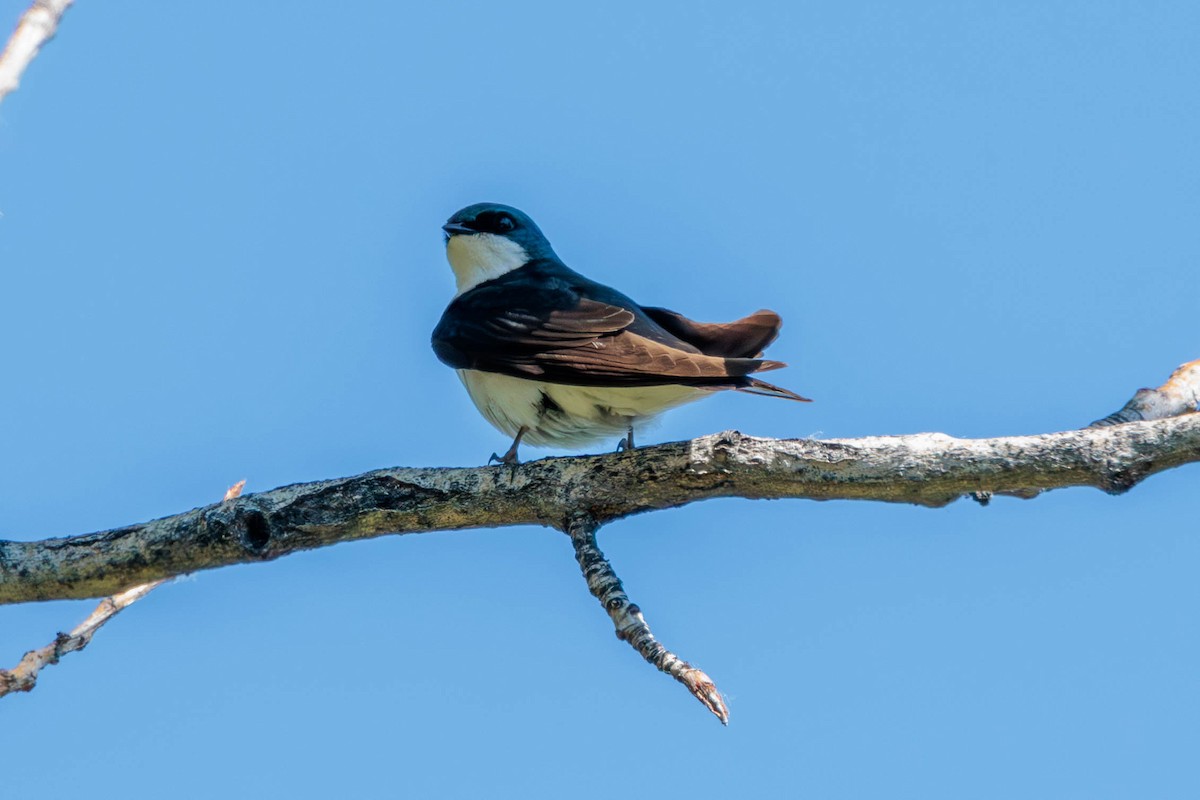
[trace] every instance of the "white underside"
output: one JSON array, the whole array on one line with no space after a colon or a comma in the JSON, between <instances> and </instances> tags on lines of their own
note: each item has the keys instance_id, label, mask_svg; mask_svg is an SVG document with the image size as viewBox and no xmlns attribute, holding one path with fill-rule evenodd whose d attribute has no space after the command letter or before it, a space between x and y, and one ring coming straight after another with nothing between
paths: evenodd
<instances>
[{"instance_id":1,"label":"white underside","mask_svg":"<svg viewBox=\"0 0 1200 800\"><path fill-rule=\"evenodd\" d=\"M547 383L474 370L457 370L479 412L496 428L514 438L522 427L528 429L521 442L536 446L580 447L606 438L617 439L625 435L630 426L646 422L665 410L696 400L712 393L702 389L675 385L644 387L587 387Z\"/></svg>"}]
</instances>

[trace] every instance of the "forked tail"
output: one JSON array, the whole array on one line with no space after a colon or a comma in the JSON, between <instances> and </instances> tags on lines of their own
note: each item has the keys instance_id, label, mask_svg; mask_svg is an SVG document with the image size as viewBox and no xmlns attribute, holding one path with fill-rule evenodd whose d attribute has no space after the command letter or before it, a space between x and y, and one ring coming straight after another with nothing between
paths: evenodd
<instances>
[{"instance_id":1,"label":"forked tail","mask_svg":"<svg viewBox=\"0 0 1200 800\"><path fill-rule=\"evenodd\" d=\"M766 382L759 379L748 376L744 378L745 384L735 387L737 391L804 402L813 402L810 398L804 397L784 388Z\"/></svg>"}]
</instances>

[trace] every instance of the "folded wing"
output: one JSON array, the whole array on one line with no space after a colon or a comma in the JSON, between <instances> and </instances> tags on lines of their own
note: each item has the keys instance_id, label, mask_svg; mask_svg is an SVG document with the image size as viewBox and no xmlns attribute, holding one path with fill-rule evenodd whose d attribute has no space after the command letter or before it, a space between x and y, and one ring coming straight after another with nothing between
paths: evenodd
<instances>
[{"instance_id":1,"label":"folded wing","mask_svg":"<svg viewBox=\"0 0 1200 800\"><path fill-rule=\"evenodd\" d=\"M613 290L588 292L592 298L568 281L520 280L519 270L460 295L449 307L433 334L433 347L439 358L452 367L488 371L573 385L636 386L679 384L708 388L755 389L761 382L747 377L750 373L779 368L785 364L732 353L759 354L778 329L778 316L764 311L725 326L695 323L675 313L659 309L643 310ZM770 394L789 397L791 393L770 386Z\"/></svg>"}]
</instances>

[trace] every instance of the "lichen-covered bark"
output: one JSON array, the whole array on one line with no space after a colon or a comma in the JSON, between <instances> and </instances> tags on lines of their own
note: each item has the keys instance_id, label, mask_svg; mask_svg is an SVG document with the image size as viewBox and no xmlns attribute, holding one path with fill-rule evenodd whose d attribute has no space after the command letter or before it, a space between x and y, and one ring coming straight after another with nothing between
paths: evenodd
<instances>
[{"instance_id":1,"label":"lichen-covered bark","mask_svg":"<svg viewBox=\"0 0 1200 800\"><path fill-rule=\"evenodd\" d=\"M349 478L288 486L149 522L91 534L29 542L0 542L0 603L105 596L139 583L209 568L273 559L296 551L374 536L494 526L537 524L564 530L570 516L582 512L601 523L644 511L669 508L714 497L855 499L942 506L969 492L1014 492L1089 485L1110 492L1122 492L1150 474L1200 459L1200 414L1189 413L1179 417L1043 435L970 440L932 434L837 440L771 440L729 432L617 454L546 459L515 467L384 469Z\"/></svg>"}]
</instances>

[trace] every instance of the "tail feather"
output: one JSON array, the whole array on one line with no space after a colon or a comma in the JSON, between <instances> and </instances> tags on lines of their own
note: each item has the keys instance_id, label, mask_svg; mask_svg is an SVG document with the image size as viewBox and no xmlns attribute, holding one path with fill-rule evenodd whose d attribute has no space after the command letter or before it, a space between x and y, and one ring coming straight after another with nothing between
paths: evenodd
<instances>
[{"instance_id":1,"label":"tail feather","mask_svg":"<svg viewBox=\"0 0 1200 800\"><path fill-rule=\"evenodd\" d=\"M789 390L755 378L747 377L744 385L736 386L736 390L752 394L787 399L804 402L813 402L810 398L804 397Z\"/></svg>"},{"instance_id":2,"label":"tail feather","mask_svg":"<svg viewBox=\"0 0 1200 800\"><path fill-rule=\"evenodd\" d=\"M709 323L697 322L669 309L643 306L642 310L655 323L673 336L693 346L706 355L730 358L757 358L767 346L773 342L777 336L782 323L778 315L768 310L761 310L741 319L727 323Z\"/></svg>"}]
</instances>

